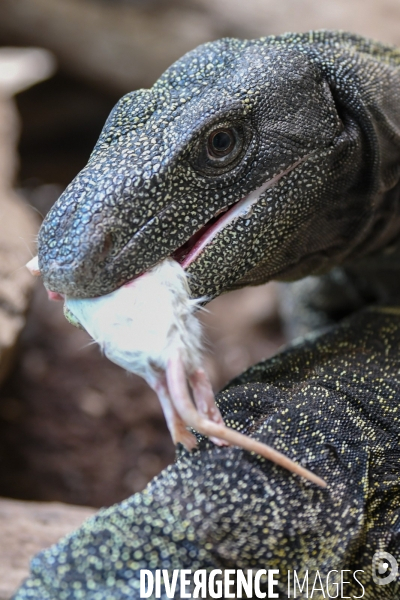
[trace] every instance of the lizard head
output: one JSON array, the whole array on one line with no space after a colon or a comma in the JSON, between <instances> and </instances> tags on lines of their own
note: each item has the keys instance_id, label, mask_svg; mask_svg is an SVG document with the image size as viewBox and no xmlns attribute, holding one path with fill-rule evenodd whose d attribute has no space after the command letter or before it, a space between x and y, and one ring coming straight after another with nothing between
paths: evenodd
<instances>
[{"instance_id":1,"label":"lizard head","mask_svg":"<svg viewBox=\"0 0 400 600\"><path fill-rule=\"evenodd\" d=\"M39 232L39 266L48 290L78 297L100 296L112 291L170 255L188 271L193 295L213 297L225 290L251 283L260 283L275 278L296 278L330 268L354 246L369 217L362 190L367 188L371 179L361 161L366 138L351 108L354 87L343 91L332 66L324 64L323 49L326 34L321 33L319 46L310 34L248 41L226 39L200 46L171 66L150 90L141 90L125 95L111 112L87 165L54 204Z\"/></svg>"}]
</instances>

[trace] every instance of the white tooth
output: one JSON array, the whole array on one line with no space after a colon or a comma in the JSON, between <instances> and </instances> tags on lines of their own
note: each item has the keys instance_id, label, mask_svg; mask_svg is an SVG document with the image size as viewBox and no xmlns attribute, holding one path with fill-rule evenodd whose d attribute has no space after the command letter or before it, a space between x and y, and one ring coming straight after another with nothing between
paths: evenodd
<instances>
[{"instance_id":1,"label":"white tooth","mask_svg":"<svg viewBox=\"0 0 400 600\"><path fill-rule=\"evenodd\" d=\"M26 265L26 266L33 276L40 276L40 271L38 261L38 256L36 256L30 260Z\"/></svg>"},{"instance_id":2,"label":"white tooth","mask_svg":"<svg viewBox=\"0 0 400 600\"><path fill-rule=\"evenodd\" d=\"M228 210L229 207L227 206L224 207L218 210L214 216L215 217L219 216L219 215Z\"/></svg>"}]
</instances>

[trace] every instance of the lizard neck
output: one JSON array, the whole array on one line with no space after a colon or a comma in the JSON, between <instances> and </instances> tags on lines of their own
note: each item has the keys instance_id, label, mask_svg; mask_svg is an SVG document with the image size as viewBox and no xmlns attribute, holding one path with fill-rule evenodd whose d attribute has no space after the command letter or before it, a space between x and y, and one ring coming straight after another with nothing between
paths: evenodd
<instances>
[{"instance_id":1,"label":"lizard neck","mask_svg":"<svg viewBox=\"0 0 400 600\"><path fill-rule=\"evenodd\" d=\"M360 242L346 260L346 264L361 261L367 261L367 263L375 260L375 255L379 257L379 264L388 262L392 264L393 260L391 257L400 243L400 180L396 185L386 192L379 194L375 197L375 206L372 212L372 218L366 229L365 239Z\"/></svg>"}]
</instances>

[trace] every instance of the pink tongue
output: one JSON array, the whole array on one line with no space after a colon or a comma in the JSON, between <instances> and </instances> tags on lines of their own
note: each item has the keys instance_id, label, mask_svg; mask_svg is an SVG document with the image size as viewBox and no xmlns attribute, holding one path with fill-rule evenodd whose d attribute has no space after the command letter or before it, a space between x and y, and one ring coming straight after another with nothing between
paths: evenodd
<instances>
[{"instance_id":1,"label":"pink tongue","mask_svg":"<svg viewBox=\"0 0 400 600\"><path fill-rule=\"evenodd\" d=\"M64 298L61 294L48 290L47 291L47 292L49 300L56 301L63 301L64 299Z\"/></svg>"}]
</instances>

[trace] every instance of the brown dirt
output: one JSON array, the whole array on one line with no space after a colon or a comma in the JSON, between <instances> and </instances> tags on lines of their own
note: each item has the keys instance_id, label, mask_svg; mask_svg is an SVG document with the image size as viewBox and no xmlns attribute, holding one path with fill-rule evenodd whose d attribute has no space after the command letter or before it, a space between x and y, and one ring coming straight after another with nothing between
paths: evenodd
<instances>
[{"instance_id":1,"label":"brown dirt","mask_svg":"<svg viewBox=\"0 0 400 600\"><path fill-rule=\"evenodd\" d=\"M84 332L74 328L64 320L61 303L50 303L39 281L22 340L16 367L0 393L0 496L98 506L112 504L142 489L150 479L174 459L174 451L157 398L140 378L126 373L103 357ZM265 287L254 290L244 290L213 301L213 312L204 317L208 324L207 337L209 341L208 368L217 387L256 360L273 352L282 339L276 317L273 288Z\"/></svg>"},{"instance_id":2,"label":"brown dirt","mask_svg":"<svg viewBox=\"0 0 400 600\"><path fill-rule=\"evenodd\" d=\"M0 499L0 529L1 533L0 556L0 600L8 600L23 580L28 576L30 560L34 554L56 542L61 537L80 526L83 521L93 513L92 509L68 506L56 503L42 504L32 502L26 503L19 501Z\"/></svg>"},{"instance_id":3,"label":"brown dirt","mask_svg":"<svg viewBox=\"0 0 400 600\"><path fill-rule=\"evenodd\" d=\"M63 318L61 307L58 303L49 303L43 289L38 284L28 323L22 339L20 355L14 372L1 393L0 400L0 495L26 499L57 500L71 503L97 506L113 503L143 488L147 481L173 459L173 450L157 400L140 379L128 376L120 369L102 357L95 345L88 345L89 340L85 333L71 327Z\"/></svg>"}]
</instances>

